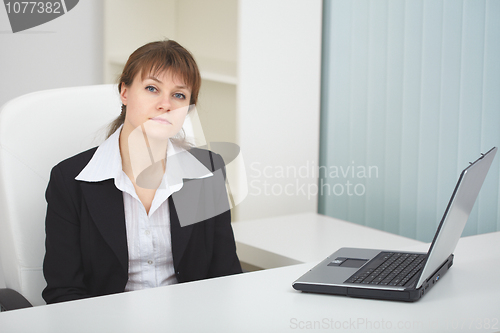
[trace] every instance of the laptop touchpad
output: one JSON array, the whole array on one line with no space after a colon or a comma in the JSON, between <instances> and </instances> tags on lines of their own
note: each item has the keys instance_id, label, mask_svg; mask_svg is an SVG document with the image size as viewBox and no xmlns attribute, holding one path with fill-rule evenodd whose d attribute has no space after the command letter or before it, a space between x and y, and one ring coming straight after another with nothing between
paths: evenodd
<instances>
[{"instance_id":1,"label":"laptop touchpad","mask_svg":"<svg viewBox=\"0 0 500 333\"><path fill-rule=\"evenodd\" d=\"M361 267L365 262L366 264L367 259L356 259L348 258L339 266L344 267L357 268Z\"/></svg>"},{"instance_id":2,"label":"laptop touchpad","mask_svg":"<svg viewBox=\"0 0 500 333\"><path fill-rule=\"evenodd\" d=\"M341 257L337 257L337 258L329 263L328 266L336 266L352 268L358 268L364 265L368 260L369 259L351 258Z\"/></svg>"}]
</instances>

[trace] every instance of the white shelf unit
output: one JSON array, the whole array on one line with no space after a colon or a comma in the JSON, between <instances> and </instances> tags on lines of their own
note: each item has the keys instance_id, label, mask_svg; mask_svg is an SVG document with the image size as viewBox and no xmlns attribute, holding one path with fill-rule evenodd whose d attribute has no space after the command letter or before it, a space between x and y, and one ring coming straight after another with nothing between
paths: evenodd
<instances>
[{"instance_id":1,"label":"white shelf unit","mask_svg":"<svg viewBox=\"0 0 500 333\"><path fill-rule=\"evenodd\" d=\"M321 0L105 0L104 25L104 76L107 83L115 83L129 55L138 47L148 42L167 38L175 40L192 52L198 63L203 81L197 107L207 142L233 142L240 146L244 161L249 188L248 196L234 211L233 221L305 212L316 212L317 200L316 195L297 193L293 195L256 195L252 181L259 181L259 191L264 191L265 177L255 177L252 165L259 162L259 168L289 166L298 168L312 162L317 164L319 147L321 28L322 11ZM283 188L288 185L289 179L268 180ZM308 185L317 183L317 179L302 179Z\"/></svg>"}]
</instances>

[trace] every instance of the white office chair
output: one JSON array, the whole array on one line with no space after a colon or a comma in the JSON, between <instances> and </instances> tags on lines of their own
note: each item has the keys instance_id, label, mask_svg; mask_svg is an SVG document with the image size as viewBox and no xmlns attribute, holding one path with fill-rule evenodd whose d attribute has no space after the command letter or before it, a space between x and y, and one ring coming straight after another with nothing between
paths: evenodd
<instances>
[{"instance_id":1,"label":"white office chair","mask_svg":"<svg viewBox=\"0 0 500 333\"><path fill-rule=\"evenodd\" d=\"M45 219L46 209L45 192L49 179L51 168L60 161L101 143L105 138L108 124L119 115L121 103L116 85L95 85L42 91L21 96L5 104L0 111L0 263L3 267L4 277L7 289L0 289L0 305L6 310L29 306L46 304L40 295L46 284L42 272L42 266L45 250ZM184 127L187 136L194 136L191 121L187 117ZM15 292L21 293L27 300L20 297Z\"/></svg>"}]
</instances>

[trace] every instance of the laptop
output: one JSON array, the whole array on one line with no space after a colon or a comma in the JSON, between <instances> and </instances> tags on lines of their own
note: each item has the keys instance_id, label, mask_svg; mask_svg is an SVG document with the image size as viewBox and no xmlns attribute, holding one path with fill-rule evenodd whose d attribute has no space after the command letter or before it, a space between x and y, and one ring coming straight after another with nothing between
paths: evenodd
<instances>
[{"instance_id":1,"label":"laptop","mask_svg":"<svg viewBox=\"0 0 500 333\"><path fill-rule=\"evenodd\" d=\"M450 200L427 253L406 252L357 248L341 248L295 281L292 285L294 289L305 292L322 293L376 299L407 301L417 301L435 285L453 264L453 253L496 153L498 148L494 147L462 171Z\"/></svg>"}]
</instances>

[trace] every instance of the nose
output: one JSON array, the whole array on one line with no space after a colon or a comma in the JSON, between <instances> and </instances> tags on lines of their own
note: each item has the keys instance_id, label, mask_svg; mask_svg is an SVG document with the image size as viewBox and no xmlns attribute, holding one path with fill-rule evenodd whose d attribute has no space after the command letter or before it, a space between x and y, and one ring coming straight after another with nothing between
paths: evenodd
<instances>
[{"instance_id":1,"label":"nose","mask_svg":"<svg viewBox=\"0 0 500 333\"><path fill-rule=\"evenodd\" d=\"M166 95L162 95L159 100L157 108L162 111L165 112L171 111L171 107L172 107L171 103L170 96Z\"/></svg>"}]
</instances>

